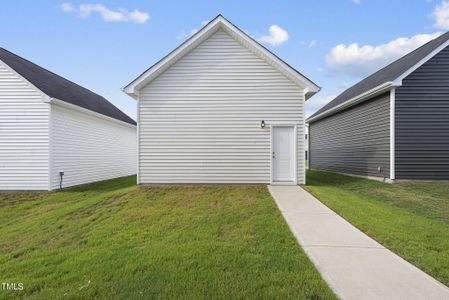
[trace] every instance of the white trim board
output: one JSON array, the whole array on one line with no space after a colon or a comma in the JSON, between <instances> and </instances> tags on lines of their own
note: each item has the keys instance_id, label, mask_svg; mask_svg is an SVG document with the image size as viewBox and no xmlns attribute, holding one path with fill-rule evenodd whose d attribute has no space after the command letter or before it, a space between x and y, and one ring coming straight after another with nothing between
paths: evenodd
<instances>
[{"instance_id":1,"label":"white trim board","mask_svg":"<svg viewBox=\"0 0 449 300\"><path fill-rule=\"evenodd\" d=\"M280 59L222 16L220 14L195 34L181 45L148 69L121 90L135 99L137 99L137 92L161 74L180 59L195 48L218 30L222 29L238 41L244 46L278 70L293 82L305 90L309 98L320 90L320 87L304 76L292 67Z\"/></svg>"},{"instance_id":2,"label":"white trim board","mask_svg":"<svg viewBox=\"0 0 449 300\"><path fill-rule=\"evenodd\" d=\"M136 178L137 184L140 184L140 144L141 140L140 135L140 101L138 101L137 104L136 108L137 124L137 135L136 133L137 143L136 147L137 153L137 158L136 162L137 166L136 171Z\"/></svg>"},{"instance_id":3,"label":"white trim board","mask_svg":"<svg viewBox=\"0 0 449 300\"><path fill-rule=\"evenodd\" d=\"M425 63L436 55L444 49L449 46L449 40L448 40L442 44L422 59L420 61L404 72L397 78L393 81L393 85L396 86L401 86L402 84L403 79L410 75L412 73L420 67Z\"/></svg>"},{"instance_id":4,"label":"white trim board","mask_svg":"<svg viewBox=\"0 0 449 300\"><path fill-rule=\"evenodd\" d=\"M306 151L308 151L307 155L309 160L307 161L310 161L309 157L310 155L309 145L308 144L309 138L306 139L306 134L308 135L309 133L307 128L306 130L306 122L305 109L303 109L302 112L302 125L301 123L303 130L302 135L302 139L303 143L302 144L302 148L301 159L303 164L302 167L302 177L304 181L297 184L305 184L307 183L307 179L306 168L308 168L308 164L306 167Z\"/></svg>"},{"instance_id":5,"label":"white trim board","mask_svg":"<svg viewBox=\"0 0 449 300\"><path fill-rule=\"evenodd\" d=\"M52 151L53 149L53 143L52 138L53 140L52 127L53 116L52 110L52 106L49 102L48 105L48 125L47 123L48 129L48 191L52 191L51 179L52 179L53 159Z\"/></svg>"},{"instance_id":6,"label":"white trim board","mask_svg":"<svg viewBox=\"0 0 449 300\"><path fill-rule=\"evenodd\" d=\"M390 179L393 180L395 179L395 88L390 89Z\"/></svg>"},{"instance_id":7,"label":"white trim board","mask_svg":"<svg viewBox=\"0 0 449 300\"><path fill-rule=\"evenodd\" d=\"M350 99L330 109L325 111L318 115L308 119L306 122L308 123L316 121L325 117L331 115L360 103L370 99L375 96L379 95L390 90L393 87L392 82L386 82L364 93Z\"/></svg>"}]
</instances>

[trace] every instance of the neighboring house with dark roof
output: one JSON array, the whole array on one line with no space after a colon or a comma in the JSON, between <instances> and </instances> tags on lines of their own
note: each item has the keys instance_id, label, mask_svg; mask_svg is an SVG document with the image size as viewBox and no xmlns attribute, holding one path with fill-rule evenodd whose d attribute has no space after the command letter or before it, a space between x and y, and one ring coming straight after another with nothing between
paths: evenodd
<instances>
[{"instance_id":1,"label":"neighboring house with dark roof","mask_svg":"<svg viewBox=\"0 0 449 300\"><path fill-rule=\"evenodd\" d=\"M0 190L51 190L59 188L62 175L62 186L65 187L129 175L136 174L136 122L104 98L88 90L0 47Z\"/></svg>"},{"instance_id":2,"label":"neighboring house with dark roof","mask_svg":"<svg viewBox=\"0 0 449 300\"><path fill-rule=\"evenodd\" d=\"M223 17L219 15L189 39L126 86L123 91L137 100L139 125L138 132L138 184L190 183L253 183L296 184L305 182L304 104L307 99L319 91L319 87L258 43Z\"/></svg>"},{"instance_id":3,"label":"neighboring house with dark roof","mask_svg":"<svg viewBox=\"0 0 449 300\"><path fill-rule=\"evenodd\" d=\"M380 177L388 180L429 179L449 179L449 33L445 33L369 76L345 91L318 111L307 120L309 124L310 168L364 176Z\"/></svg>"}]
</instances>

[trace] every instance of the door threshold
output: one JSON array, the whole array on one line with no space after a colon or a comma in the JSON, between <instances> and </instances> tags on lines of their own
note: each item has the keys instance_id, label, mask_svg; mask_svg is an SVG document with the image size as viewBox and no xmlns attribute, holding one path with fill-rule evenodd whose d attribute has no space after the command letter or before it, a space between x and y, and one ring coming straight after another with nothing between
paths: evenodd
<instances>
[{"instance_id":1,"label":"door threshold","mask_svg":"<svg viewBox=\"0 0 449 300\"><path fill-rule=\"evenodd\" d=\"M271 182L270 185L297 185L297 183L293 181L273 181L275 182Z\"/></svg>"}]
</instances>

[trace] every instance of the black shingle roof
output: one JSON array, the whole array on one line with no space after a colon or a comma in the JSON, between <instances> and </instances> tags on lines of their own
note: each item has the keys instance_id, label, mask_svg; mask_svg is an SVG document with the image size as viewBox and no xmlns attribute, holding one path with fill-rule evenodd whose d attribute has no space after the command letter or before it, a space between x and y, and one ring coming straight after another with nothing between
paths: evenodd
<instances>
[{"instance_id":1,"label":"black shingle roof","mask_svg":"<svg viewBox=\"0 0 449 300\"><path fill-rule=\"evenodd\" d=\"M50 97L58 99L66 102L104 115L130 124L136 125L135 121L116 107L103 97L62 77L39 66L0 47L0 59L10 67L44 93Z\"/></svg>"},{"instance_id":2,"label":"black shingle roof","mask_svg":"<svg viewBox=\"0 0 449 300\"><path fill-rule=\"evenodd\" d=\"M443 34L411 52L395 61L364 79L346 90L312 115L309 119L314 117L343 103L382 84L388 82L393 81L399 77L405 72L411 68L433 51L444 43L449 39L449 32Z\"/></svg>"}]
</instances>

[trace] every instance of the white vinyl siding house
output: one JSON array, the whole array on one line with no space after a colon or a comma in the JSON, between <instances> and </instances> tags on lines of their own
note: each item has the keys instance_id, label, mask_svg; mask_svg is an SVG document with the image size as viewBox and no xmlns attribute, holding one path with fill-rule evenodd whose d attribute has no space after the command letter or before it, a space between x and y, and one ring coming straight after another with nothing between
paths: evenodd
<instances>
[{"instance_id":1,"label":"white vinyl siding house","mask_svg":"<svg viewBox=\"0 0 449 300\"><path fill-rule=\"evenodd\" d=\"M49 152L48 143L49 139L48 120L49 105L42 101L42 94L33 88L16 74L0 60L0 190L23 190L27 189L32 190L38 190L47 189L48 185L48 158Z\"/></svg>"},{"instance_id":2,"label":"white vinyl siding house","mask_svg":"<svg viewBox=\"0 0 449 300\"><path fill-rule=\"evenodd\" d=\"M50 149L51 154L50 158L51 183L50 190L59 188L60 179L59 172L64 171L63 183L65 187L136 174L136 127L130 124L124 124L107 117L91 114L77 107L66 107L60 104L51 104Z\"/></svg>"},{"instance_id":3,"label":"white vinyl siding house","mask_svg":"<svg viewBox=\"0 0 449 300\"><path fill-rule=\"evenodd\" d=\"M284 183L305 183L304 148L304 101L319 88L306 79L300 85L279 70L278 61L272 62L270 53L259 45L256 50L249 43L257 44L247 37L221 16L210 23L195 37L190 40L194 45L173 61L167 62L164 70L156 69L157 76L137 87L133 86L136 80L125 88L125 92L137 98L139 127L138 132L138 180L140 184L225 183L235 184L274 183L277 175L273 173L273 163L278 157L273 158L272 135L276 126L286 127L291 129L291 151L287 152L284 164L291 175ZM261 129L262 120L267 125Z\"/></svg>"},{"instance_id":4,"label":"white vinyl siding house","mask_svg":"<svg viewBox=\"0 0 449 300\"><path fill-rule=\"evenodd\" d=\"M16 67L27 76L27 67L34 68L32 74L36 75L42 72L43 76L57 76L5 50L0 48L0 191L15 190L54 190L60 187L60 172L64 172L62 187L66 187L136 174L136 126L131 119L127 122L51 97L43 92L12 67ZM66 81L63 91L76 91ZM113 104L103 102L101 108L109 107ZM86 93L100 97L85 89ZM75 86L82 91L83 87ZM129 117L122 116L125 121ZM64 80L58 76L58 80ZM49 81L54 84L58 82Z\"/></svg>"}]
</instances>

